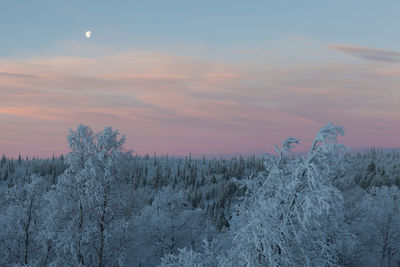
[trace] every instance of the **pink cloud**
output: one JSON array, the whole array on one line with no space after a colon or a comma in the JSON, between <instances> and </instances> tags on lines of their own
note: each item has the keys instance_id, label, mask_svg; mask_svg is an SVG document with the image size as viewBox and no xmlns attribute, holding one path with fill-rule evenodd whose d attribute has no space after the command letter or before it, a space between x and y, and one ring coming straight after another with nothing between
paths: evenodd
<instances>
[{"instance_id":1,"label":"pink cloud","mask_svg":"<svg viewBox=\"0 0 400 267\"><path fill-rule=\"evenodd\" d=\"M133 148L139 153L167 153L171 154L204 153L245 153L265 150L272 151L274 144L278 144L289 135L300 138L302 142L301 149L305 150L316 132L327 120L342 124L349 134L343 141L350 146L399 146L396 137L400 131L398 120L400 114L398 69L388 66L367 66L340 64L279 68L260 66L259 62L245 65L238 65L147 51L132 51L93 58L67 57L40 58L21 61L5 60L0 62L0 123L7 126L1 131L0 150L13 154L18 153L48 155L52 153L66 152L66 137L68 128L74 128L80 123L88 124L96 129L109 125L119 129L128 136L128 146Z\"/></svg>"}]
</instances>

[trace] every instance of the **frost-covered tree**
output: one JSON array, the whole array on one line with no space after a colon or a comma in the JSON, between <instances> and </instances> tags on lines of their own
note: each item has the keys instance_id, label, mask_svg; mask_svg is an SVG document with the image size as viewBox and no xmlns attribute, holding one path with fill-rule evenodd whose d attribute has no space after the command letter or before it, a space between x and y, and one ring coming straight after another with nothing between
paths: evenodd
<instances>
[{"instance_id":1,"label":"frost-covered tree","mask_svg":"<svg viewBox=\"0 0 400 267\"><path fill-rule=\"evenodd\" d=\"M175 253L180 248L188 246L192 248L201 247L202 239L209 237L210 233L216 230L207 222L204 211L200 209L192 209L183 191L175 191L170 187L166 187L155 195L151 205L146 205L142 210L139 215L133 218L134 222L131 223L132 234L136 238L132 241L131 254L131 264L151 266L155 266L165 254Z\"/></svg>"},{"instance_id":2,"label":"frost-covered tree","mask_svg":"<svg viewBox=\"0 0 400 267\"><path fill-rule=\"evenodd\" d=\"M196 252L192 249L182 248L178 249L178 254L167 254L162 258L160 266L163 267L213 267L222 266L223 258L221 255L218 255L219 249L215 242L208 242L207 240L203 240L202 252Z\"/></svg>"},{"instance_id":3,"label":"frost-covered tree","mask_svg":"<svg viewBox=\"0 0 400 267\"><path fill-rule=\"evenodd\" d=\"M71 130L68 137L69 145L72 151L67 155L66 159L69 166L59 178L55 188L48 195L51 212L50 216L51 222L47 225L57 256L56 263L67 261L73 265L106 266L122 264L124 257L124 248L127 224L127 218L129 214L126 210L127 206L127 199L124 194L122 177L118 176L118 161L124 156L123 147L126 139L124 135L119 138L119 132L108 127L96 134L87 126L80 125L76 131Z\"/></svg>"},{"instance_id":4,"label":"frost-covered tree","mask_svg":"<svg viewBox=\"0 0 400 267\"><path fill-rule=\"evenodd\" d=\"M10 188L6 194L6 202L2 204L6 207L0 215L0 225L2 230L0 233L0 265L4 266L12 264L29 264L36 265L41 259L41 245L40 238L41 226L43 222L41 215L41 211L45 206L43 199L46 189L46 185L41 177L36 175L32 175L25 184L20 184Z\"/></svg>"},{"instance_id":5,"label":"frost-covered tree","mask_svg":"<svg viewBox=\"0 0 400 267\"><path fill-rule=\"evenodd\" d=\"M354 253L358 265L367 266L398 266L400 263L400 190L394 186L389 187L385 186L380 188L376 187L371 189L361 201L360 208L364 216L355 220L353 229L358 238L358 243Z\"/></svg>"},{"instance_id":6,"label":"frost-covered tree","mask_svg":"<svg viewBox=\"0 0 400 267\"><path fill-rule=\"evenodd\" d=\"M337 136L344 134L343 128L329 123L320 130L315 139L306 158L289 159L288 154L293 144L298 144L299 140L295 138L289 138L282 143L282 149L277 148L278 156L267 155L266 162L267 172L244 181L244 185L247 189L246 195L239 204L238 210L231 223L233 234L233 247L226 260L226 265L263 266L331 266L337 264L341 246L340 241L346 228L343 226L342 199L341 193L332 185L335 172L331 165L338 159L338 154L343 147L337 143Z\"/></svg>"}]
</instances>

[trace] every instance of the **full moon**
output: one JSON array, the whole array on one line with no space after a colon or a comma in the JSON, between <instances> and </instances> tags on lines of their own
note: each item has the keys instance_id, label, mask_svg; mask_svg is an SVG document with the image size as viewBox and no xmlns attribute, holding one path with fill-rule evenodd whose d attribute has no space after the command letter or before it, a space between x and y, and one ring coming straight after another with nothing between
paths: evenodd
<instances>
[{"instance_id":1,"label":"full moon","mask_svg":"<svg viewBox=\"0 0 400 267\"><path fill-rule=\"evenodd\" d=\"M91 36L91 31L87 30L89 31L86 31L85 36L88 38L92 37Z\"/></svg>"}]
</instances>

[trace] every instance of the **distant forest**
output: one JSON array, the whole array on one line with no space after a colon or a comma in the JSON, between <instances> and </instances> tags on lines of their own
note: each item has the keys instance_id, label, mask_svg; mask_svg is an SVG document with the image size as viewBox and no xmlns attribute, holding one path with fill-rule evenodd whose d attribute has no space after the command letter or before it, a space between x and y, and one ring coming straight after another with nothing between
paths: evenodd
<instances>
[{"instance_id":1,"label":"distant forest","mask_svg":"<svg viewBox=\"0 0 400 267\"><path fill-rule=\"evenodd\" d=\"M227 159L221 158L180 158L152 155L138 156L124 149L125 136L108 126L96 134L87 126L81 125L69 133L68 140L71 151L68 155L46 159L8 158L3 155L0 160L0 266L278 266L400 266L400 152L385 152L375 149L362 153L353 154L345 147L339 144L337 138L345 133L341 127L328 123L317 133L309 152L304 155L293 154L290 149L300 142L295 138L288 138L276 149L277 153Z\"/></svg>"}]
</instances>

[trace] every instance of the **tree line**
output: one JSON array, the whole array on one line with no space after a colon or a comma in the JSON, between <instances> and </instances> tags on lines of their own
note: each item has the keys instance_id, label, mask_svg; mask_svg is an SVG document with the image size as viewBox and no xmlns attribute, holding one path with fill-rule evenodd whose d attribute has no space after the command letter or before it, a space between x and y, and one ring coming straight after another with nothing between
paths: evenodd
<instances>
[{"instance_id":1,"label":"tree line","mask_svg":"<svg viewBox=\"0 0 400 267\"><path fill-rule=\"evenodd\" d=\"M276 154L230 158L181 158L151 155L139 156L124 148L126 137L108 126L96 134L89 126L80 125L68 135L70 153L47 159L18 157L14 159L1 156L0 164L0 266L243 266L398 266L400 262L400 152L387 153L374 149L362 154L350 154L346 148L338 143L338 138L345 133L341 127L329 123L319 130L307 155L294 155L290 149L300 142L297 138L289 138L283 141L281 147L276 147Z\"/></svg>"}]
</instances>

